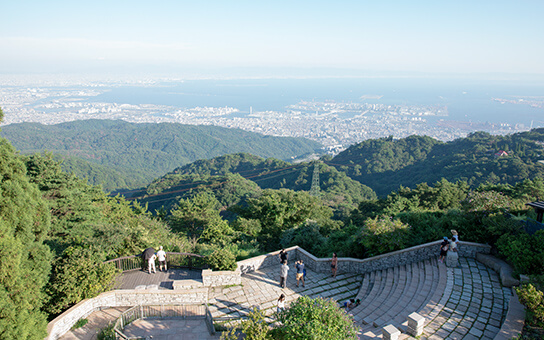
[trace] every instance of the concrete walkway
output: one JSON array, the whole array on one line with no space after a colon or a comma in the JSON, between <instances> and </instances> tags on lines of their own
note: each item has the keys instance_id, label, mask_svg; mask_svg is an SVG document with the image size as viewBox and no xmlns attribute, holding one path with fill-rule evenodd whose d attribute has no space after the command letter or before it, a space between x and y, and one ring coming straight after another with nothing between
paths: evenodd
<instances>
[{"instance_id":1,"label":"concrete walkway","mask_svg":"<svg viewBox=\"0 0 544 340\"><path fill-rule=\"evenodd\" d=\"M92 314L87 317L88 322L85 326L68 332L58 339L62 340L96 340L98 334L101 330L117 320L123 312L130 307L125 307L123 308L110 308L92 313Z\"/></svg>"},{"instance_id":2,"label":"concrete walkway","mask_svg":"<svg viewBox=\"0 0 544 340\"><path fill-rule=\"evenodd\" d=\"M153 340L212 340L216 340L220 338L220 333L214 336L210 335L204 319L191 320L179 320L170 319L156 320L152 319L148 320L144 320L140 319L135 321L126 327L123 331L124 334L130 337L134 337L145 338L151 335Z\"/></svg>"}]
</instances>

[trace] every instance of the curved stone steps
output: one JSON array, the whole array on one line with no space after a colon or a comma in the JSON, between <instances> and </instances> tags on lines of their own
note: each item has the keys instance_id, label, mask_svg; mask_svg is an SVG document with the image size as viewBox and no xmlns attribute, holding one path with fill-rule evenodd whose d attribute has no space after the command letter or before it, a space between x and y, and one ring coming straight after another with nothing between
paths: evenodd
<instances>
[{"instance_id":1,"label":"curved stone steps","mask_svg":"<svg viewBox=\"0 0 544 340\"><path fill-rule=\"evenodd\" d=\"M371 304L378 295L383 288L382 282L382 278L385 274L385 272L380 270L381 271L376 271L374 276L374 280L369 283L370 287L370 291L365 298L361 301L360 305L351 311L351 314L357 315L353 313L357 311L358 319L362 319L359 314L363 312L365 307Z\"/></svg>"},{"instance_id":2,"label":"curved stone steps","mask_svg":"<svg viewBox=\"0 0 544 340\"><path fill-rule=\"evenodd\" d=\"M401 298L406 286L405 284L406 280L406 266L396 266L394 272L395 272L394 276L393 289L388 293L382 294L382 298L380 302L380 305L373 309L365 309L364 313L366 314L365 318L363 319L363 323L367 324L372 323L371 316L376 317L383 314L393 307L396 302Z\"/></svg>"},{"instance_id":3,"label":"curved stone steps","mask_svg":"<svg viewBox=\"0 0 544 340\"><path fill-rule=\"evenodd\" d=\"M420 285L414 297L410 302L410 303L397 313L397 315L391 316L394 324L402 324L406 322L407 316L413 312L421 310L431 299L435 288L437 286L432 283L438 280L438 274L439 276L438 268L433 265L431 261L426 260L426 261L420 263L420 274L419 279ZM383 322L379 326L385 326L387 321L382 319Z\"/></svg>"},{"instance_id":4,"label":"curved stone steps","mask_svg":"<svg viewBox=\"0 0 544 340\"><path fill-rule=\"evenodd\" d=\"M404 290L400 300L394 301L394 306L389 311L390 315L392 313L396 315L406 306L412 301L413 297L417 293L420 288L421 281L420 278L420 274L419 263L413 263L408 266L407 278L409 278L409 282ZM379 315L369 315L368 320L369 320L368 324L370 324L374 327L378 327L385 323L392 323L392 318L382 317L383 313Z\"/></svg>"},{"instance_id":5,"label":"curved stone steps","mask_svg":"<svg viewBox=\"0 0 544 340\"><path fill-rule=\"evenodd\" d=\"M391 269L386 270L384 288L376 294L378 294L369 305L363 305L363 310L366 315L371 315L381 308L384 304L386 300L390 297L395 289L395 285L398 283L399 279L398 277L399 273L398 267L390 268Z\"/></svg>"},{"instance_id":6,"label":"curved stone steps","mask_svg":"<svg viewBox=\"0 0 544 340\"><path fill-rule=\"evenodd\" d=\"M431 261L426 260L422 262L418 263L419 269L419 284L417 290L410 301L400 309L393 309L379 319L375 324L377 326L382 327L392 322L395 325L401 325L405 323L408 315L415 311L419 311L424 305L426 305L433 295L437 285L433 284L438 278L438 268L434 267Z\"/></svg>"}]
</instances>

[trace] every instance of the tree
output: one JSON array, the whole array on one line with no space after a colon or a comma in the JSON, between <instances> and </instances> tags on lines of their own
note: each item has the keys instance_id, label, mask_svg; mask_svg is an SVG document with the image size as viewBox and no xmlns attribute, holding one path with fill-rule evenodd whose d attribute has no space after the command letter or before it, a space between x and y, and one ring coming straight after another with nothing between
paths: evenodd
<instances>
[{"instance_id":1,"label":"tree","mask_svg":"<svg viewBox=\"0 0 544 340\"><path fill-rule=\"evenodd\" d=\"M173 231L185 233L187 237L195 237L203 242L208 242L214 244L225 244L229 242L233 234L233 230L226 221L221 218L219 211L219 203L212 193L202 192L191 198L180 200L178 206L172 210L169 224Z\"/></svg>"},{"instance_id":2,"label":"tree","mask_svg":"<svg viewBox=\"0 0 544 340\"><path fill-rule=\"evenodd\" d=\"M279 314L278 319L280 325L276 330L277 338L286 340L323 339L323 340L332 339L338 340L357 339L357 328L354 323L351 316L344 310L339 307L336 301L319 298L313 299L307 296L302 296L290 305L290 308L283 311Z\"/></svg>"},{"instance_id":3,"label":"tree","mask_svg":"<svg viewBox=\"0 0 544 340\"><path fill-rule=\"evenodd\" d=\"M37 187L26 179L26 168L14 151L13 147L4 139L0 139L0 339L43 339L46 334L47 316L40 310L45 298L43 289L50 271L50 263L51 255L48 247L43 243L50 226L50 217L48 208ZM0 118L4 115L0 109Z\"/></svg>"},{"instance_id":4,"label":"tree","mask_svg":"<svg viewBox=\"0 0 544 340\"><path fill-rule=\"evenodd\" d=\"M282 232L291 228L300 226L308 220L313 220L319 222L329 220L332 216L332 209L324 205L322 201L318 198L311 196L306 192L297 192L286 189L275 190L269 189L265 189L261 197L248 200L248 207L240 212L244 218L259 219L262 230L259 236L259 241L264 243L266 250L277 249Z\"/></svg>"}]
</instances>

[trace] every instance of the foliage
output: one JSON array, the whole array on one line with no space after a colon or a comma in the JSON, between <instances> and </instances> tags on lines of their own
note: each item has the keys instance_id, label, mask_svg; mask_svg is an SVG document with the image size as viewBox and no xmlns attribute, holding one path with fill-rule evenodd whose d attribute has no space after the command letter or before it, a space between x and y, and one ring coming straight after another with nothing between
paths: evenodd
<instances>
[{"instance_id":1,"label":"foliage","mask_svg":"<svg viewBox=\"0 0 544 340\"><path fill-rule=\"evenodd\" d=\"M258 239L260 243L262 243L266 250L270 250L278 248L281 235L285 230L299 226L309 220L313 220L318 222L322 221L329 220L332 215L332 210L324 205L318 198L310 196L307 192L296 192L291 190L283 189L278 190L266 189L259 198L249 199L247 207L244 207L238 211L241 216L248 219L258 219L262 229Z\"/></svg>"},{"instance_id":2,"label":"foliage","mask_svg":"<svg viewBox=\"0 0 544 340\"><path fill-rule=\"evenodd\" d=\"M34 123L13 124L3 127L2 136L9 139L15 147L25 153L33 153L48 150L55 154L70 157L70 170L82 177L87 177L90 181L106 180L102 183L90 182L95 185L103 184L105 188L115 189L117 184L138 184L131 179L141 178L149 181L181 165L200 159L206 159L233 152L249 152L260 156L286 159L319 149L320 145L316 142L301 138L279 137L268 136L236 129L230 129L213 126L197 126L172 123L151 124L143 123L131 123L119 120L82 120L53 125L45 125ZM99 168L84 165L81 160L107 167ZM109 177L119 174L121 178Z\"/></svg>"},{"instance_id":3,"label":"foliage","mask_svg":"<svg viewBox=\"0 0 544 340\"><path fill-rule=\"evenodd\" d=\"M524 180L544 177L544 167L537 162L544 158L544 151L540 143L544 141L544 129L540 128L525 132L502 136L496 136L481 132L477 132L451 142L443 143L428 137L412 136L401 139L383 138L375 140L368 140L350 147L333 158L330 164L345 172L352 178L371 187L380 196L384 196L402 186L413 188L421 182L434 183L444 178L451 182L466 181L473 189L484 183L514 184ZM497 151L509 149L508 156L499 157L493 156Z\"/></svg>"},{"instance_id":4,"label":"foliage","mask_svg":"<svg viewBox=\"0 0 544 340\"><path fill-rule=\"evenodd\" d=\"M73 330L76 329L83 327L87 324L89 320L85 318L82 318L77 321L71 329Z\"/></svg>"},{"instance_id":5,"label":"foliage","mask_svg":"<svg viewBox=\"0 0 544 340\"><path fill-rule=\"evenodd\" d=\"M223 270L232 271L236 270L237 266L236 261L234 254L227 249L223 248L217 249L211 254L207 257L207 262L213 270L217 270L221 271Z\"/></svg>"},{"instance_id":6,"label":"foliage","mask_svg":"<svg viewBox=\"0 0 544 340\"><path fill-rule=\"evenodd\" d=\"M463 203L464 209L469 212L482 212L480 211L490 212L503 211L514 207L513 199L503 194L503 193L491 190L482 192L476 191L471 192Z\"/></svg>"},{"instance_id":7,"label":"foliage","mask_svg":"<svg viewBox=\"0 0 544 340\"><path fill-rule=\"evenodd\" d=\"M176 169L151 183L144 191L135 193L138 197L143 195L142 202L149 203L151 211L159 209L162 204L168 209L172 208L173 202L182 198L189 198L202 191L209 191L213 193L221 204L227 208L251 198L261 195L261 189L288 189L296 191L310 191L314 167L318 166L319 172L321 198L325 204L335 209L336 218L342 218L362 200L376 198L375 193L368 187L350 178L344 173L337 170L333 167L320 163L300 163L295 165L276 159L270 158L266 159L245 153L225 155L208 160L200 160Z\"/></svg>"},{"instance_id":8,"label":"foliage","mask_svg":"<svg viewBox=\"0 0 544 340\"><path fill-rule=\"evenodd\" d=\"M184 233L188 237L193 237L207 243L224 245L230 241L234 232L227 221L223 220L219 212L219 203L213 194L205 192L196 194L193 198L181 199L178 206L171 211L171 215L169 219L169 224L173 231Z\"/></svg>"},{"instance_id":9,"label":"foliage","mask_svg":"<svg viewBox=\"0 0 544 340\"><path fill-rule=\"evenodd\" d=\"M100 340L115 340L117 339L116 334L114 328L114 323L110 323L109 325L104 328L100 330L100 331L97 335L97 339Z\"/></svg>"},{"instance_id":10,"label":"foliage","mask_svg":"<svg viewBox=\"0 0 544 340\"><path fill-rule=\"evenodd\" d=\"M512 263L518 273L531 274L541 274L544 267L544 230L540 230L532 236L524 232L520 232L519 234L505 234L500 237L497 242L497 247L502 254Z\"/></svg>"},{"instance_id":11,"label":"foliage","mask_svg":"<svg viewBox=\"0 0 544 340\"><path fill-rule=\"evenodd\" d=\"M328 300L321 298L317 298L313 299L307 296L301 296L291 304L289 308L281 312L278 316L278 320L281 325L276 330L276 338L283 339L295 339L299 340L306 339L347 339L357 339L357 329L350 315L340 308L334 300Z\"/></svg>"},{"instance_id":12,"label":"foliage","mask_svg":"<svg viewBox=\"0 0 544 340\"><path fill-rule=\"evenodd\" d=\"M48 289L49 294L51 301L47 307L49 313L58 313L78 302L84 299L94 297L101 293L110 289L114 279L118 272L112 264L105 264L96 249L88 248L71 247L65 250L64 256L55 263L51 280Z\"/></svg>"},{"instance_id":13,"label":"foliage","mask_svg":"<svg viewBox=\"0 0 544 340\"><path fill-rule=\"evenodd\" d=\"M0 320L0 339L43 339L46 334L46 315L40 310L45 298L44 289L50 270L51 253L48 248L43 242L50 228L50 215L47 204L41 195L37 186L30 182L26 176L26 169L23 163L15 153L13 147L4 139L0 139Z\"/></svg>"},{"instance_id":14,"label":"foliage","mask_svg":"<svg viewBox=\"0 0 544 340\"><path fill-rule=\"evenodd\" d=\"M403 249L408 244L409 232L410 226L397 219L386 216L381 216L366 221L359 238L359 243L364 249L365 255L369 257L396 250Z\"/></svg>"},{"instance_id":15,"label":"foliage","mask_svg":"<svg viewBox=\"0 0 544 340\"><path fill-rule=\"evenodd\" d=\"M529 283L516 288L515 288L518 295L521 303L525 305L529 310L529 314L532 319L531 321L540 327L544 327L544 292L537 289L533 284Z\"/></svg>"}]
</instances>

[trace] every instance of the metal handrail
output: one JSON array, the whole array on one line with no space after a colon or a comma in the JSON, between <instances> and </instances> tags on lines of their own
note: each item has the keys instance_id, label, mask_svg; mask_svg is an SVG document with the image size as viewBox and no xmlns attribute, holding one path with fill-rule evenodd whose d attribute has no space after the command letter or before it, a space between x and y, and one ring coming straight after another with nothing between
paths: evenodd
<instances>
[{"instance_id":1,"label":"metal handrail","mask_svg":"<svg viewBox=\"0 0 544 340\"><path fill-rule=\"evenodd\" d=\"M208 266L205 260L205 256L197 254L177 252L167 252L166 254L168 267L186 267L192 269L194 268L199 269L206 269ZM145 269L147 267L147 263L142 259L141 254L136 255L126 256L105 261L104 263L113 263L117 269L123 272L133 270Z\"/></svg>"},{"instance_id":2,"label":"metal handrail","mask_svg":"<svg viewBox=\"0 0 544 340\"><path fill-rule=\"evenodd\" d=\"M201 304L199 305L140 305L134 306L122 313L116 321L114 327L114 332L116 336L116 339L122 339L127 340L139 338L130 337L123 333L124 328L133 322L139 319L150 318L181 318L185 319L190 318L203 318L207 321L209 310L206 304ZM186 307L198 307L203 308L204 315L196 314L189 311Z\"/></svg>"}]
</instances>

